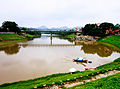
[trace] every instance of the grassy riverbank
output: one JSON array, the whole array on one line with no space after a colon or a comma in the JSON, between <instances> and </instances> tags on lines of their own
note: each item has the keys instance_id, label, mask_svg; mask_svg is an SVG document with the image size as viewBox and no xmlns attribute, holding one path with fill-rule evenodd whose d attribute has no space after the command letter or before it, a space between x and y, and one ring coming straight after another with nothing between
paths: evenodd
<instances>
[{"instance_id":1,"label":"grassy riverbank","mask_svg":"<svg viewBox=\"0 0 120 89\"><path fill-rule=\"evenodd\" d=\"M3 47L12 46L17 43L20 42L28 40L26 39L31 39L35 37L34 35L27 34L26 36L22 35L14 34L0 34L0 48Z\"/></svg>"},{"instance_id":2,"label":"grassy riverbank","mask_svg":"<svg viewBox=\"0 0 120 89\"><path fill-rule=\"evenodd\" d=\"M5 41L18 40L25 39L25 37L24 36L20 36L17 34L0 34L0 39L1 41Z\"/></svg>"},{"instance_id":3,"label":"grassy riverbank","mask_svg":"<svg viewBox=\"0 0 120 89\"><path fill-rule=\"evenodd\" d=\"M108 44L108 43L120 48L120 36L116 35L112 35L114 36L110 36L106 38L99 40L99 42L103 42L107 44Z\"/></svg>"},{"instance_id":4,"label":"grassy riverbank","mask_svg":"<svg viewBox=\"0 0 120 89\"><path fill-rule=\"evenodd\" d=\"M119 89L120 87L120 73L117 74L103 78L90 82L89 82L85 84L81 85L70 88L68 89Z\"/></svg>"},{"instance_id":5,"label":"grassy riverbank","mask_svg":"<svg viewBox=\"0 0 120 89\"><path fill-rule=\"evenodd\" d=\"M66 37L71 38L75 37L75 34L71 34Z\"/></svg>"},{"instance_id":6,"label":"grassy riverbank","mask_svg":"<svg viewBox=\"0 0 120 89\"><path fill-rule=\"evenodd\" d=\"M120 85L120 81L119 83L120 79L120 73L117 74L103 78L90 82L77 86L69 88L70 89L114 89L112 88L116 89L119 89ZM99 42L104 42L104 44L111 46L115 48L115 46L118 48L120 48L120 36L114 35L115 36L110 36L106 38L99 40ZM116 59L113 63L117 62L120 63L120 58ZM106 68L106 65L110 66L108 65L112 63L110 63L105 65L104 65L100 67L97 68L101 68L105 66ZM120 67L119 65L119 69L120 71ZM118 64L115 65L118 66Z\"/></svg>"},{"instance_id":7,"label":"grassy riverbank","mask_svg":"<svg viewBox=\"0 0 120 89\"><path fill-rule=\"evenodd\" d=\"M79 71L74 74L64 73L59 74L55 74L44 77L34 79L30 80L23 81L11 83L7 83L2 85L0 85L0 89L31 89L35 87L43 87L44 85L49 86L47 85L51 86L52 84L53 83L58 84L56 85L63 83L67 81L75 81L75 79L79 79L81 80L91 78L89 77L94 76L100 73L104 73L108 71L114 70L115 69L120 70L120 58L119 58L115 60L118 60L101 66L97 67L97 70L94 70L90 71L92 70L84 71Z\"/></svg>"}]
</instances>

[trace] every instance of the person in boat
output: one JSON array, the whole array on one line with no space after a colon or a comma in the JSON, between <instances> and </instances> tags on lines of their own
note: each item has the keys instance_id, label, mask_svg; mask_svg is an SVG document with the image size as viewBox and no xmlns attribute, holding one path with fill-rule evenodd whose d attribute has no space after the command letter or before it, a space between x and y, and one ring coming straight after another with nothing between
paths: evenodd
<instances>
[{"instance_id":1,"label":"person in boat","mask_svg":"<svg viewBox=\"0 0 120 89\"><path fill-rule=\"evenodd\" d=\"M85 62L89 61L84 58L78 57L76 59L72 59L75 61L80 62Z\"/></svg>"}]
</instances>

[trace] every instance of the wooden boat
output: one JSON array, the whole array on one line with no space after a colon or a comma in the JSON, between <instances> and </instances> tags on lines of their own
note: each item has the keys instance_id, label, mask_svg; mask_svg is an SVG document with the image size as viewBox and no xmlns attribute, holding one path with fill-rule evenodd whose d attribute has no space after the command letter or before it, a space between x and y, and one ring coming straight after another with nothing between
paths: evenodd
<instances>
[{"instance_id":1,"label":"wooden boat","mask_svg":"<svg viewBox=\"0 0 120 89\"><path fill-rule=\"evenodd\" d=\"M73 61L78 62L85 62L89 61L84 58L78 57L75 59L73 59Z\"/></svg>"}]
</instances>

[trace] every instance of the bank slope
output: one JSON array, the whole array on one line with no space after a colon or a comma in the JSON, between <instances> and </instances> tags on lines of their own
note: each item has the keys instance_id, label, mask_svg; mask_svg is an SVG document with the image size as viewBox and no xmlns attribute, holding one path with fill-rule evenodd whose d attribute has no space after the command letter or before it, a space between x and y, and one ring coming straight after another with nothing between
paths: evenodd
<instances>
[{"instance_id":1,"label":"bank slope","mask_svg":"<svg viewBox=\"0 0 120 89\"><path fill-rule=\"evenodd\" d=\"M103 42L111 44L116 46L120 48L120 36L116 35L112 36L110 36L106 38L100 40L98 41Z\"/></svg>"},{"instance_id":2,"label":"bank slope","mask_svg":"<svg viewBox=\"0 0 120 89\"><path fill-rule=\"evenodd\" d=\"M119 89L120 87L120 73L117 74L103 78L90 82L88 82L85 84L77 86L70 88L68 89Z\"/></svg>"},{"instance_id":3,"label":"bank slope","mask_svg":"<svg viewBox=\"0 0 120 89\"><path fill-rule=\"evenodd\" d=\"M0 85L0 89L33 89L35 87L43 87L44 85L48 86L52 86L52 82L53 83L57 85L61 84L61 80L62 82L63 83L69 81L75 81L76 79L80 79L82 80L90 78L92 76L98 75L98 74L107 72L115 69L116 70L120 70L120 58L119 58L115 60L118 60L101 66L96 68L98 69L96 70L90 71L92 70L84 71L79 71L74 74L64 73L59 74L55 74L44 77L34 79L30 80L23 81L11 83L7 83Z\"/></svg>"},{"instance_id":4,"label":"bank slope","mask_svg":"<svg viewBox=\"0 0 120 89\"><path fill-rule=\"evenodd\" d=\"M5 41L17 40L24 39L26 37L20 36L17 34L0 34L0 40Z\"/></svg>"}]
</instances>

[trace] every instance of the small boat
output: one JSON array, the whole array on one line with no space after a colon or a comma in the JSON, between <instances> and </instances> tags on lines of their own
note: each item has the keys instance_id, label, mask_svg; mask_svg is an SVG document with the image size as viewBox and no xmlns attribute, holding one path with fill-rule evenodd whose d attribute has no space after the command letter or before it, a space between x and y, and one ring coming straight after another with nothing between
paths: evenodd
<instances>
[{"instance_id":1,"label":"small boat","mask_svg":"<svg viewBox=\"0 0 120 89\"><path fill-rule=\"evenodd\" d=\"M85 62L89 61L84 58L78 57L75 59L73 59L73 61L78 62Z\"/></svg>"}]
</instances>

